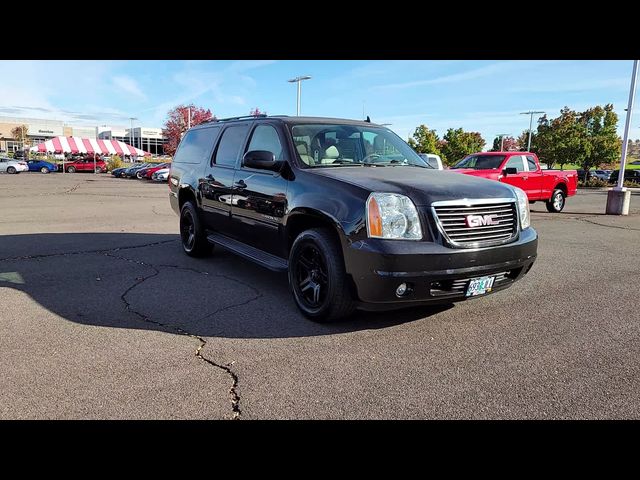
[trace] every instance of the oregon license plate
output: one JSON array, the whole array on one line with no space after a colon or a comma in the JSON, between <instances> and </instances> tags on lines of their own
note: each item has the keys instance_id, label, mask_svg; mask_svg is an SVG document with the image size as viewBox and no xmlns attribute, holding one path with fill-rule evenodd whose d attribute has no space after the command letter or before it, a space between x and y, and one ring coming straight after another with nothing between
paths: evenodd
<instances>
[{"instance_id":1,"label":"oregon license plate","mask_svg":"<svg viewBox=\"0 0 640 480\"><path fill-rule=\"evenodd\" d=\"M495 276L487 276L478 278L471 279L466 291L466 297L480 295L491 292L495 280Z\"/></svg>"}]
</instances>

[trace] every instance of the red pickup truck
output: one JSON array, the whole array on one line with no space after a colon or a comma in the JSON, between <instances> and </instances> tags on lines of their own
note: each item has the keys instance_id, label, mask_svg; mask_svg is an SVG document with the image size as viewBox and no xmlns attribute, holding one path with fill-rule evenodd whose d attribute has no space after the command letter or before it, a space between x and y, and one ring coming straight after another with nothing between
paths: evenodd
<instances>
[{"instance_id":1,"label":"red pickup truck","mask_svg":"<svg viewBox=\"0 0 640 480\"><path fill-rule=\"evenodd\" d=\"M544 170L540 168L539 160L535 154L528 152L481 152L469 155L450 168L455 171L466 174L499 181L518 187L525 191L530 202L545 201L548 212L559 212L563 210L566 197L575 195L577 188L577 170Z\"/></svg>"},{"instance_id":2,"label":"red pickup truck","mask_svg":"<svg viewBox=\"0 0 640 480\"><path fill-rule=\"evenodd\" d=\"M103 159L96 159L95 164L93 157L86 157L63 163L66 171L70 173L81 172L89 172L104 173L107 171L106 164Z\"/></svg>"}]
</instances>

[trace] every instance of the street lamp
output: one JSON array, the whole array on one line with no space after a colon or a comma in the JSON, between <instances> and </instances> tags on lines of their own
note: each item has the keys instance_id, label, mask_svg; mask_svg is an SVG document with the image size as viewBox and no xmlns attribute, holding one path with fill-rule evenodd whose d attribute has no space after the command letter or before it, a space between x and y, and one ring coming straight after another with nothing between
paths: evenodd
<instances>
[{"instance_id":1,"label":"street lamp","mask_svg":"<svg viewBox=\"0 0 640 480\"><path fill-rule=\"evenodd\" d=\"M502 133L500 134L496 134L496 136L500 138L500 151L504 151L503 146L503 142L504 136L510 135L507 133Z\"/></svg>"},{"instance_id":2,"label":"street lamp","mask_svg":"<svg viewBox=\"0 0 640 480\"><path fill-rule=\"evenodd\" d=\"M138 118L134 117L130 117L131 125L129 138L130 142L130 145L134 146L133 145L133 122L134 120L138 120Z\"/></svg>"},{"instance_id":3,"label":"street lamp","mask_svg":"<svg viewBox=\"0 0 640 480\"><path fill-rule=\"evenodd\" d=\"M311 79L311 76L299 76L288 80L289 83L297 83L297 116L300 116L300 108L301 86L301 82L305 80Z\"/></svg>"},{"instance_id":4,"label":"street lamp","mask_svg":"<svg viewBox=\"0 0 640 480\"><path fill-rule=\"evenodd\" d=\"M527 151L530 151L531 140L532 134L532 123L533 115L536 114L544 114L547 112L541 111L530 111L526 112L522 112L519 114L530 115L529 135L528 142Z\"/></svg>"}]
</instances>

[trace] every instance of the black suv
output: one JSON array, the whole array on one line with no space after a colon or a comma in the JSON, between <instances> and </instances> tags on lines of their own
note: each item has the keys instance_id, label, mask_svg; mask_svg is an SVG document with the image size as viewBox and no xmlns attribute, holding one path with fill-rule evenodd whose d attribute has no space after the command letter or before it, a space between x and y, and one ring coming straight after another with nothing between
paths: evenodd
<instances>
[{"instance_id":1,"label":"black suv","mask_svg":"<svg viewBox=\"0 0 640 480\"><path fill-rule=\"evenodd\" d=\"M195 257L209 253L214 243L270 269L287 272L295 302L305 315L317 321L336 319L350 314L356 307L380 310L431 303L450 303L506 288L527 273L537 257L537 234L529 225L529 205L524 191L499 182L430 168L401 138L387 128L369 122L327 118L272 116L255 116L211 121L192 128L185 134L174 156L169 181L171 206L180 217L180 231L184 252Z\"/></svg>"}]
</instances>

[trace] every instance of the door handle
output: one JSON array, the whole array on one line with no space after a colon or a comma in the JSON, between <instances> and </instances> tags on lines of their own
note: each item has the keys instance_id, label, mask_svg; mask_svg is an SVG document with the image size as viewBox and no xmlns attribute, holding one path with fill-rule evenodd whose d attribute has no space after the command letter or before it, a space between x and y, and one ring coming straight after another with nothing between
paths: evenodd
<instances>
[{"instance_id":1,"label":"door handle","mask_svg":"<svg viewBox=\"0 0 640 480\"><path fill-rule=\"evenodd\" d=\"M528 176L523 176L522 178L523 180L527 180L528 178Z\"/></svg>"},{"instance_id":2,"label":"door handle","mask_svg":"<svg viewBox=\"0 0 640 480\"><path fill-rule=\"evenodd\" d=\"M234 186L238 189L245 189L247 186L245 182L242 179L237 182L236 181Z\"/></svg>"}]
</instances>

